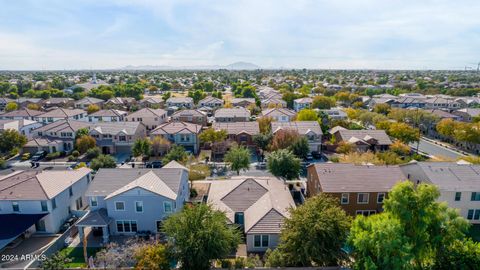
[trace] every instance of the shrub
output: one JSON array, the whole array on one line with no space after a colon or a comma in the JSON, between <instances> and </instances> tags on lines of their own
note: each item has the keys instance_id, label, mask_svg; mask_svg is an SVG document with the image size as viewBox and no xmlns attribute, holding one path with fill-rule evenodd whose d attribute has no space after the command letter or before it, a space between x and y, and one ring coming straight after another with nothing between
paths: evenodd
<instances>
[{"instance_id":1,"label":"shrub","mask_svg":"<svg viewBox=\"0 0 480 270\"><path fill-rule=\"evenodd\" d=\"M69 162L76 161L79 159L73 155L69 155L67 159L68 159Z\"/></svg>"},{"instance_id":2,"label":"shrub","mask_svg":"<svg viewBox=\"0 0 480 270\"><path fill-rule=\"evenodd\" d=\"M59 152L52 152L54 153L50 153L46 155L46 160L50 160L55 159L60 157L61 153Z\"/></svg>"},{"instance_id":3,"label":"shrub","mask_svg":"<svg viewBox=\"0 0 480 270\"><path fill-rule=\"evenodd\" d=\"M210 176L210 168L205 164L196 164L190 166L189 179L190 181L199 180L205 179L205 178Z\"/></svg>"},{"instance_id":4,"label":"shrub","mask_svg":"<svg viewBox=\"0 0 480 270\"><path fill-rule=\"evenodd\" d=\"M29 153L24 153L21 158L22 162L23 161L30 159L31 154Z\"/></svg>"},{"instance_id":5,"label":"shrub","mask_svg":"<svg viewBox=\"0 0 480 270\"><path fill-rule=\"evenodd\" d=\"M237 269L241 269L245 268L245 259L241 257L237 257L234 262L234 268Z\"/></svg>"},{"instance_id":6,"label":"shrub","mask_svg":"<svg viewBox=\"0 0 480 270\"><path fill-rule=\"evenodd\" d=\"M76 158L78 158L80 156L80 152L76 150L72 151L72 156Z\"/></svg>"},{"instance_id":7,"label":"shrub","mask_svg":"<svg viewBox=\"0 0 480 270\"><path fill-rule=\"evenodd\" d=\"M93 147L95 148L91 148L87 150L86 155L86 156L88 159L92 159L98 157L101 153L101 149L98 147Z\"/></svg>"}]
</instances>

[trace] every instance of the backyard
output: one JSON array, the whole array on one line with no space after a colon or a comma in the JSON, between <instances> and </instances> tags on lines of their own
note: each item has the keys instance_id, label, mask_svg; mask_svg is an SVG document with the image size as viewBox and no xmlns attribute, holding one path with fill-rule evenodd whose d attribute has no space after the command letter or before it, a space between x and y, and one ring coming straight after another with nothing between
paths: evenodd
<instances>
[{"instance_id":1,"label":"backyard","mask_svg":"<svg viewBox=\"0 0 480 270\"><path fill-rule=\"evenodd\" d=\"M72 261L70 263L66 264L66 268L85 268L86 266L83 253L83 248L81 247L68 247L66 248L61 250L59 254L65 254L68 259L69 257ZM88 257L93 256L94 256L94 258L96 253L102 249L98 247L90 247L92 248L87 248L87 251Z\"/></svg>"}]
</instances>

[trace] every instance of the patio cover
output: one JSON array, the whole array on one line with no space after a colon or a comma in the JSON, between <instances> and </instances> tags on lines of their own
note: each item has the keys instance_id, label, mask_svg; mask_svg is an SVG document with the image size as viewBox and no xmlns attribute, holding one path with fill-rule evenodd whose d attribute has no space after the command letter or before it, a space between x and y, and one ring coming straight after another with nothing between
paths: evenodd
<instances>
[{"instance_id":1,"label":"patio cover","mask_svg":"<svg viewBox=\"0 0 480 270\"><path fill-rule=\"evenodd\" d=\"M82 218L81 219L81 220L77 222L76 226L82 226L101 227L108 226L108 225L112 220L109 216L108 218L107 212L105 208L102 208L97 210L91 211Z\"/></svg>"},{"instance_id":2,"label":"patio cover","mask_svg":"<svg viewBox=\"0 0 480 270\"><path fill-rule=\"evenodd\" d=\"M15 237L26 231L29 228L42 218L49 213L44 213L42 214L4 214L0 215L0 224L4 225L0 231L0 240L10 239Z\"/></svg>"}]
</instances>

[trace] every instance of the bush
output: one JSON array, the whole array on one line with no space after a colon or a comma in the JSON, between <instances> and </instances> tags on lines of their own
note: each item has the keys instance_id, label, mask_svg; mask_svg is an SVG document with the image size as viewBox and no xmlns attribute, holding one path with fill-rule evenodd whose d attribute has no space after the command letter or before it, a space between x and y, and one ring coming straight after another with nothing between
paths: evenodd
<instances>
[{"instance_id":1,"label":"bush","mask_svg":"<svg viewBox=\"0 0 480 270\"><path fill-rule=\"evenodd\" d=\"M191 188L190 191L190 198L193 198L197 197L198 193L196 190L197 189Z\"/></svg>"},{"instance_id":2,"label":"bush","mask_svg":"<svg viewBox=\"0 0 480 270\"><path fill-rule=\"evenodd\" d=\"M328 159L330 160L330 161L334 163L339 163L340 159L338 158L340 157L334 156Z\"/></svg>"},{"instance_id":3,"label":"bush","mask_svg":"<svg viewBox=\"0 0 480 270\"><path fill-rule=\"evenodd\" d=\"M239 257L235 259L234 264L234 268L237 269L241 269L245 268L245 259L241 257Z\"/></svg>"},{"instance_id":4,"label":"bush","mask_svg":"<svg viewBox=\"0 0 480 270\"><path fill-rule=\"evenodd\" d=\"M30 159L31 154L29 153L24 153L21 158L22 162L23 161Z\"/></svg>"},{"instance_id":5,"label":"bush","mask_svg":"<svg viewBox=\"0 0 480 270\"><path fill-rule=\"evenodd\" d=\"M76 161L78 160L78 157L76 157L73 155L69 155L67 159L68 159L69 162Z\"/></svg>"},{"instance_id":6,"label":"bush","mask_svg":"<svg viewBox=\"0 0 480 270\"><path fill-rule=\"evenodd\" d=\"M55 159L60 157L61 153L59 152L52 152L54 153L50 153L46 155L46 160L50 160Z\"/></svg>"},{"instance_id":7,"label":"bush","mask_svg":"<svg viewBox=\"0 0 480 270\"><path fill-rule=\"evenodd\" d=\"M87 150L86 155L86 156L88 159L92 159L98 157L101 153L101 149L98 147L93 147L95 148L91 148Z\"/></svg>"},{"instance_id":8,"label":"bush","mask_svg":"<svg viewBox=\"0 0 480 270\"><path fill-rule=\"evenodd\" d=\"M198 180L202 180L211 175L210 170L207 164L196 164L190 166L189 179L191 181Z\"/></svg>"},{"instance_id":9,"label":"bush","mask_svg":"<svg viewBox=\"0 0 480 270\"><path fill-rule=\"evenodd\" d=\"M226 259L222 259L220 262L221 266L221 268L226 269L230 269L232 268L232 264L230 260Z\"/></svg>"},{"instance_id":10,"label":"bush","mask_svg":"<svg viewBox=\"0 0 480 270\"><path fill-rule=\"evenodd\" d=\"M72 153L72 156L76 158L78 158L80 156L80 152L76 150L75 149Z\"/></svg>"},{"instance_id":11,"label":"bush","mask_svg":"<svg viewBox=\"0 0 480 270\"><path fill-rule=\"evenodd\" d=\"M7 167L7 163L5 159L4 158L0 158L0 169L5 169Z\"/></svg>"}]
</instances>

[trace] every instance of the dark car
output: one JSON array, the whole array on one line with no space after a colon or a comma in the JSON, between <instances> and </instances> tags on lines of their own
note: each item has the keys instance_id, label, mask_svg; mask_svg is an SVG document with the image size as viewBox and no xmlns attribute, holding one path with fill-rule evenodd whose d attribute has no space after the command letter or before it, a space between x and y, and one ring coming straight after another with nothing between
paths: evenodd
<instances>
[{"instance_id":1,"label":"dark car","mask_svg":"<svg viewBox=\"0 0 480 270\"><path fill-rule=\"evenodd\" d=\"M47 153L46 151L40 151L36 153L32 156L31 161L39 161L45 157L46 157Z\"/></svg>"}]
</instances>

